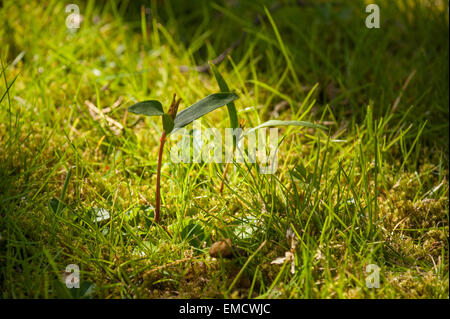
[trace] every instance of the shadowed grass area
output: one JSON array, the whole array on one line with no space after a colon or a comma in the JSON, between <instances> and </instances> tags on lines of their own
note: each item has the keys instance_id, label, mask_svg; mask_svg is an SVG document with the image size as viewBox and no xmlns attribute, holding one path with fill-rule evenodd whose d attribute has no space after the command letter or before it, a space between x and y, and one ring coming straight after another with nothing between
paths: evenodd
<instances>
[{"instance_id":1,"label":"shadowed grass area","mask_svg":"<svg viewBox=\"0 0 450 319\"><path fill-rule=\"evenodd\" d=\"M448 4L444 1L380 1L381 29L366 29L365 1L347 1L265 1L197 1L195 7L187 1L111 1L104 5L89 1L81 3L82 25L72 34L66 27L65 4L59 1L18 1L0 3L0 57L2 62L0 88L0 281L2 298L64 298L69 297L134 298L449 298L448 248L448 210L449 38ZM207 95L220 91L212 72L198 72L191 67L208 63L241 39L218 66L231 91L237 92L236 109L247 130L270 119L308 121L326 126L328 130L291 127L279 128L278 170L272 175L260 174L258 164L233 163L228 172L223 193L218 192L226 163L172 163L169 151L177 141L168 139L162 165L162 204L161 225L153 222L158 144L162 131L161 121L129 115L126 108L139 101L157 98L167 108L174 92L182 99L180 110ZM207 252L212 243L229 237L241 254L230 260L211 258ZM230 122L224 107L202 118L202 127L217 127L223 132ZM80 266L82 289L67 289L61 279L69 263ZM380 269L380 289L366 288L367 265L376 264ZM270 263L291 250L293 259L280 264ZM295 239L295 250L285 234L289 229Z\"/></svg>"}]
</instances>

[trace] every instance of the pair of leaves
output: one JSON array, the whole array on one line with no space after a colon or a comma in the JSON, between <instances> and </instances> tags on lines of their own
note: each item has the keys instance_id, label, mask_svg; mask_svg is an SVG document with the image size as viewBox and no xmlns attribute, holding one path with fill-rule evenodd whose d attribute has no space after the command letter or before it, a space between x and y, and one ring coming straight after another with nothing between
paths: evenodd
<instances>
[{"instance_id":1,"label":"pair of leaves","mask_svg":"<svg viewBox=\"0 0 450 319\"><path fill-rule=\"evenodd\" d=\"M197 119L218 108L227 104L231 128L238 128L238 120L236 108L233 101L239 98L235 93L228 92L229 87L215 65L211 63L211 67L215 76L217 82L221 90L221 93L212 94L195 103L182 111L173 119L170 114L164 113L162 105L159 101L155 100L143 101L131 106L128 110L133 113L149 116L162 116L164 131L169 134L191 123ZM245 132L243 136L264 127L275 126L298 126L314 128L327 129L324 126L304 121L291 121L269 120ZM234 146L237 141L233 138Z\"/></svg>"},{"instance_id":2,"label":"pair of leaves","mask_svg":"<svg viewBox=\"0 0 450 319\"><path fill-rule=\"evenodd\" d=\"M197 119L216 109L237 99L238 97L235 93L224 92L212 94L193 104L176 115L175 120L169 113L164 113L162 105L159 101L155 100L143 101L131 106L128 110L135 114L140 114L148 116L162 116L163 126L165 133L169 134L191 123Z\"/></svg>"}]
</instances>

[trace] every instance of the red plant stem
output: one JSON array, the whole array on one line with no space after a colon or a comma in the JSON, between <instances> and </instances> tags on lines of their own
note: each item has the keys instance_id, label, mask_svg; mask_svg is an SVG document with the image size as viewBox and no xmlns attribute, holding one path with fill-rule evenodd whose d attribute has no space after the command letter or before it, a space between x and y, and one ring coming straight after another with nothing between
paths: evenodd
<instances>
[{"instance_id":1,"label":"red plant stem","mask_svg":"<svg viewBox=\"0 0 450 319\"><path fill-rule=\"evenodd\" d=\"M158 156L157 174L156 189L156 197L155 218L155 222L159 224L160 214L161 197L160 194L160 187L161 169L163 152L164 146L166 139L166 133L167 132L163 131L160 141L160 146Z\"/></svg>"}]
</instances>

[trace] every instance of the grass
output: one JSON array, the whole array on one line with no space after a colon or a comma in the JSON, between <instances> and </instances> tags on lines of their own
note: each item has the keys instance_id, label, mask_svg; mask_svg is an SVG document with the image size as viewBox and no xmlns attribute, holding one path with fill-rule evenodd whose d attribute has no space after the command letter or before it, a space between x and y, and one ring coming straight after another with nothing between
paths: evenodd
<instances>
[{"instance_id":1,"label":"grass","mask_svg":"<svg viewBox=\"0 0 450 319\"><path fill-rule=\"evenodd\" d=\"M66 11L62 1L18 1L3 1L0 7L0 56L2 63L0 91L0 285L2 298L63 298L67 297L136 298L449 298L448 97L448 3L437 1L380 1L381 29L366 29L365 1L307 1L302 7L291 3L271 11L273 2L198 1L195 8L185 1L142 2L152 10L142 10L139 3L109 1L105 6L89 1L79 4L84 22L73 35L65 28ZM130 116L125 109L140 100L157 99L167 106L174 92L182 99L180 110L206 95L220 91L212 73L181 72L179 66L194 66L215 58L246 31L245 38L218 67L232 91L241 97L235 103L240 119L245 119L247 129L270 119L309 121L329 127L329 131L290 127L280 129L278 172L272 175L259 175L257 165L234 163L227 175L223 195L218 192L225 164L171 163L169 151L175 141L168 140L162 167L162 225L154 224L153 213L157 152L162 129L158 121ZM231 260L213 259L207 253L212 242L228 238L245 253ZM83 288L95 283L88 292L66 289L60 279L68 264L79 265ZM294 275L288 262L278 265L270 263L291 249L285 233L290 227L295 234ZM223 129L229 126L225 107L206 116L201 125ZM370 263L380 266L380 289L367 289L365 269ZM256 15L262 17L259 25L252 24Z\"/></svg>"}]
</instances>

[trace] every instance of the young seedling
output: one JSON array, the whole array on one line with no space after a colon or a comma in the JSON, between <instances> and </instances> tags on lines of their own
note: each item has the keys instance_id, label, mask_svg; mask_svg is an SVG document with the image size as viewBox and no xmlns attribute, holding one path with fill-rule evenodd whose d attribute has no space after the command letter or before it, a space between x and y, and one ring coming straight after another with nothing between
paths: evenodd
<instances>
[{"instance_id":1,"label":"young seedling","mask_svg":"<svg viewBox=\"0 0 450 319\"><path fill-rule=\"evenodd\" d=\"M231 102L237 99L238 97L235 93L225 92L212 94L195 103L177 114L178 108L181 101L180 99L176 100L176 94L174 94L172 102L167 113L164 112L162 105L158 100L151 100L140 102L128 108L128 111L137 114L149 116L162 116L163 132L160 141L160 145L158 155L156 188L155 193L155 210L154 219L156 223L159 223L160 217L160 208L161 204L160 187L161 168L164 145L167 137L169 134L189 124L195 120L218 108Z\"/></svg>"}]
</instances>

